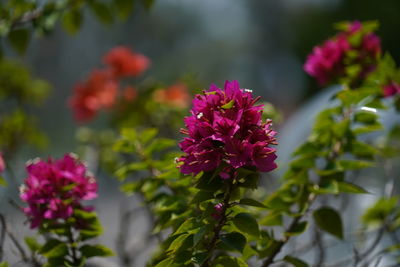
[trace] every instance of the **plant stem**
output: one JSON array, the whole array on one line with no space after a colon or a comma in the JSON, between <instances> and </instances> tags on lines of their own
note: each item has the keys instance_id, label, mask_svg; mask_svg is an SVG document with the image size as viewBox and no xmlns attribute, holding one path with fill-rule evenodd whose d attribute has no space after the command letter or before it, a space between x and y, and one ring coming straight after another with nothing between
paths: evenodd
<instances>
[{"instance_id":1,"label":"plant stem","mask_svg":"<svg viewBox=\"0 0 400 267\"><path fill-rule=\"evenodd\" d=\"M234 188L234 186L231 181L229 181L227 190L224 195L223 204L221 215L221 217L218 221L217 225L214 228L214 234L208 246L208 252L207 250L208 256L205 262L200 266L205 267L209 267L210 265L210 261L213 255L217 242L219 239L220 233L223 227L227 221L227 216L226 212L230 205L229 200L230 202L230 195Z\"/></svg>"}]
</instances>

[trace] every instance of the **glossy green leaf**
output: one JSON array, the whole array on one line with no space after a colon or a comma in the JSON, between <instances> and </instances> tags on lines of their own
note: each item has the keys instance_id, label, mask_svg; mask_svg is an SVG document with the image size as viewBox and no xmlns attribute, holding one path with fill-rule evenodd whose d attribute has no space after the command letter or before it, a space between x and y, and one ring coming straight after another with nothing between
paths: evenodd
<instances>
[{"instance_id":1,"label":"glossy green leaf","mask_svg":"<svg viewBox=\"0 0 400 267\"><path fill-rule=\"evenodd\" d=\"M42 246L43 245L39 244L37 240L35 239L37 238L27 236L24 238L25 242L29 248L30 250L30 251L34 252L39 251L39 250Z\"/></svg>"},{"instance_id":2,"label":"glossy green leaf","mask_svg":"<svg viewBox=\"0 0 400 267\"><path fill-rule=\"evenodd\" d=\"M54 239L50 239L50 240L46 242L44 246L41 248L39 252L44 256L48 258L57 258L66 256L68 253L68 248L66 244L58 240Z\"/></svg>"},{"instance_id":3,"label":"glossy green leaf","mask_svg":"<svg viewBox=\"0 0 400 267\"><path fill-rule=\"evenodd\" d=\"M237 228L241 231L248 234L259 237L259 228L258 224L256 220L251 214L247 213L239 213L234 217L232 221Z\"/></svg>"},{"instance_id":4,"label":"glossy green leaf","mask_svg":"<svg viewBox=\"0 0 400 267\"><path fill-rule=\"evenodd\" d=\"M289 263L295 267L308 267L309 265L305 262L302 260L298 258L287 255L282 259L285 261Z\"/></svg>"},{"instance_id":5,"label":"glossy green leaf","mask_svg":"<svg viewBox=\"0 0 400 267\"><path fill-rule=\"evenodd\" d=\"M79 249L83 256L87 258L99 256L101 257L105 257L114 256L114 254L112 250L102 245L83 245L83 246L79 248Z\"/></svg>"},{"instance_id":6,"label":"glossy green leaf","mask_svg":"<svg viewBox=\"0 0 400 267\"><path fill-rule=\"evenodd\" d=\"M226 109L231 109L233 106L235 102L234 98L233 100L232 100L225 104L221 106L221 108Z\"/></svg>"},{"instance_id":7,"label":"glossy green leaf","mask_svg":"<svg viewBox=\"0 0 400 267\"><path fill-rule=\"evenodd\" d=\"M241 234L237 232L233 232L223 235L221 235L220 238L223 243L229 247L236 250L240 252L243 252L244 247L246 244L246 237Z\"/></svg>"},{"instance_id":8,"label":"glossy green leaf","mask_svg":"<svg viewBox=\"0 0 400 267\"><path fill-rule=\"evenodd\" d=\"M361 187L357 185L347 182L338 182L338 188L340 192L345 193L363 194L370 193Z\"/></svg>"},{"instance_id":9,"label":"glossy green leaf","mask_svg":"<svg viewBox=\"0 0 400 267\"><path fill-rule=\"evenodd\" d=\"M266 208L266 206L264 204L253 199L248 198L244 198L239 201L239 204L244 205L257 207L262 208Z\"/></svg>"},{"instance_id":10,"label":"glossy green leaf","mask_svg":"<svg viewBox=\"0 0 400 267\"><path fill-rule=\"evenodd\" d=\"M340 239L343 239L343 226L340 214L334 209L329 207L322 207L315 211L314 210L313 216L316 223L319 227L321 229L335 236Z\"/></svg>"},{"instance_id":11,"label":"glossy green leaf","mask_svg":"<svg viewBox=\"0 0 400 267\"><path fill-rule=\"evenodd\" d=\"M354 170L366 168L374 166L375 164L374 162L358 160L341 160L337 162L337 163L340 169L345 170Z\"/></svg>"},{"instance_id":12,"label":"glossy green leaf","mask_svg":"<svg viewBox=\"0 0 400 267\"><path fill-rule=\"evenodd\" d=\"M215 267L248 267L248 265L241 259L228 256L220 256L214 261L212 266Z\"/></svg>"},{"instance_id":13,"label":"glossy green leaf","mask_svg":"<svg viewBox=\"0 0 400 267\"><path fill-rule=\"evenodd\" d=\"M298 222L293 228L286 232L286 235L289 236L293 236L298 235L304 232L307 228L308 222L306 221L301 221L303 222Z\"/></svg>"}]
</instances>

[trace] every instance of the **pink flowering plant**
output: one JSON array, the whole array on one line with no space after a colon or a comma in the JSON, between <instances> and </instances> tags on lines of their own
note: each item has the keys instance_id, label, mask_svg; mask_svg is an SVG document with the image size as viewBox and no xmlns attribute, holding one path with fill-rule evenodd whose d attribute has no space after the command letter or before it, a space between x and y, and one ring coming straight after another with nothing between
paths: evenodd
<instances>
[{"instance_id":1,"label":"pink flowering plant","mask_svg":"<svg viewBox=\"0 0 400 267\"><path fill-rule=\"evenodd\" d=\"M47 259L47 266L84 266L87 258L95 256L109 256L113 254L108 248L98 245L84 244L84 242L101 234L102 229L92 206L84 206L83 201L91 200L97 197L97 183L94 177L88 173L85 165L77 159L75 155L67 154L57 161L50 158L46 161L39 159L28 162L27 167L28 176L20 189L20 199L28 205L23 210L29 220L31 229L38 229L39 233L46 236L46 243L36 246L34 251Z\"/></svg>"},{"instance_id":2,"label":"pink flowering plant","mask_svg":"<svg viewBox=\"0 0 400 267\"><path fill-rule=\"evenodd\" d=\"M261 266L376 266L381 258L397 267L399 263L400 204L393 169L400 155L400 126L384 129L380 115L384 109L400 110L400 72L390 55L382 51L380 39L376 33L378 23L353 21L337 24L338 33L313 49L304 65L304 70L321 85L339 84L326 108L317 115L308 138L294 150L292 159L286 162L277 157L279 132L269 115L272 107L261 102L261 98L235 81L226 81L222 88L214 84L194 95L189 109L191 96L186 83L180 82L167 86L142 79L151 62L147 57L123 46L112 48L103 58L104 66L92 72L74 87L73 94L68 103L76 119L87 124L104 110L111 113L107 131L92 130L89 124L78 130L79 152L95 166L94 173L117 178L123 193L134 197L124 199L119 220L111 225L116 228L115 253L95 241L103 231L91 201L98 197L98 182L78 156L69 153L58 159L37 159L27 162L27 175L20 189L20 202L16 203L36 237L27 237L20 243L0 213L0 267L8 266L3 260L4 237L8 237L18 251L22 262L34 266L97 266L92 257L114 256L120 267L134 266L136 258L156 245L156 250L147 261L147 266L230 267ZM9 160L21 145L15 136L23 136L29 142L33 132L25 113L18 109L19 119L9 122L0 115L0 124L7 132L0 131L0 174L10 180L12 172ZM380 163L385 166L379 180L385 187L381 194L365 189L365 179L358 179L356 174L375 171ZM147 228L141 232L140 247L130 245L130 230L139 214L145 214ZM367 194L376 196L372 205L360 208L360 218L356 218L354 206L350 212L345 208L361 201L356 197ZM15 96L11 90L4 94L4 99L30 99L27 85L32 80L28 75L19 88L22 93ZM336 261L331 247L345 244L352 247L345 257ZM362 233L363 239L351 231L350 221L357 221L355 232ZM99 11L99 5L96 0L89 6ZM19 69L6 63L3 68ZM14 77L11 81L18 85L19 80ZM282 172L282 180L274 178ZM180 135L176 125L181 125Z\"/></svg>"}]
</instances>

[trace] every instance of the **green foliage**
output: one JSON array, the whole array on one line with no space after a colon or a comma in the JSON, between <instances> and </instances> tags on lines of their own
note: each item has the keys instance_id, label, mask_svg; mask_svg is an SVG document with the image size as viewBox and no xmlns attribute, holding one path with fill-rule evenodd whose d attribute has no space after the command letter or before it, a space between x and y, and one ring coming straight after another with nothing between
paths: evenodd
<instances>
[{"instance_id":1,"label":"green foliage","mask_svg":"<svg viewBox=\"0 0 400 267\"><path fill-rule=\"evenodd\" d=\"M81 10L77 8L76 8L69 10L64 13L62 19L62 24L64 28L68 33L72 34L76 34L80 29L82 25L83 21L83 15Z\"/></svg>"},{"instance_id":2,"label":"green foliage","mask_svg":"<svg viewBox=\"0 0 400 267\"><path fill-rule=\"evenodd\" d=\"M241 231L244 233L257 237L259 236L259 227L257 221L251 214L247 213L238 213L232 220L233 224Z\"/></svg>"},{"instance_id":3,"label":"green foliage","mask_svg":"<svg viewBox=\"0 0 400 267\"><path fill-rule=\"evenodd\" d=\"M112 256L114 255L113 251L106 247L102 245L83 245L83 246L79 248L79 250L85 258L88 258L98 256L105 257Z\"/></svg>"},{"instance_id":4,"label":"green foliage","mask_svg":"<svg viewBox=\"0 0 400 267\"><path fill-rule=\"evenodd\" d=\"M394 213L394 212L399 210L398 207L399 203L398 201L398 197L393 197L389 198L381 198L376 201L373 205L366 210L362 217L362 221L365 225L370 226L374 226L381 225L386 222L389 216Z\"/></svg>"},{"instance_id":5,"label":"green foliage","mask_svg":"<svg viewBox=\"0 0 400 267\"><path fill-rule=\"evenodd\" d=\"M323 230L335 236L340 239L343 239L343 226L340 214L334 209L329 207L322 207L317 210L313 212L313 216L317 225Z\"/></svg>"}]
</instances>

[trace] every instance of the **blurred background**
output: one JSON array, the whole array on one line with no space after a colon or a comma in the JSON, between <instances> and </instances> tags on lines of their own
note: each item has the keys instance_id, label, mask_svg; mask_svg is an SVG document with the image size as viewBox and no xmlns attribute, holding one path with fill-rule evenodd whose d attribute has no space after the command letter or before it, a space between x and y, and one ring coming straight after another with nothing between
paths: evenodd
<instances>
[{"instance_id":1,"label":"blurred background","mask_svg":"<svg viewBox=\"0 0 400 267\"><path fill-rule=\"evenodd\" d=\"M30 109L31 113L39 117L39 124L50 140L48 148L39 152L27 149L18 158L23 161L36 156L45 157L49 155L57 157L76 148L75 134L78 126L67 104L74 85L85 78L91 70L102 65L102 56L112 48L118 45L128 46L150 58L151 66L144 78L156 77L165 83L170 84L187 75L194 78L200 87L191 89L200 90L208 87L211 82L221 87L225 80L238 80L242 87L252 89L256 95L261 95L264 101L271 102L283 115L282 124L276 127L283 129L285 123L302 105L321 92L315 81L306 75L302 68L303 63L313 47L335 33L332 24L344 20L379 20L380 26L378 33L382 40L383 51L389 51L398 63L400 59L400 35L396 33L400 27L400 0L263 0L156 0L149 11L138 5L130 17L125 22L118 21L109 26L101 25L89 10L85 11L82 29L74 36L67 34L59 24L50 36L43 38L35 38L30 44L24 56L17 56L3 39L5 57L18 58L32 70L33 76L48 80L53 88L51 95L42 106ZM117 195L118 189L117 182L105 179L100 185L100 200L108 209L100 209L100 216L105 225L113 225L113 215L117 215L118 210L113 210L118 201L103 202L108 196ZM105 127L104 113L97 119L88 126L100 129ZM111 243L116 230L108 229L104 238ZM16 174L22 180L25 174L23 169L17 169ZM306 113L299 119L310 119ZM145 222L137 222L142 227ZM3 194L2 202L6 200Z\"/></svg>"},{"instance_id":2,"label":"blurred background","mask_svg":"<svg viewBox=\"0 0 400 267\"><path fill-rule=\"evenodd\" d=\"M257 95L262 95L264 100L273 103L287 118L306 100L319 92L316 83L303 72L302 67L307 55L313 47L334 33L333 23L344 20L378 20L381 26L378 32L383 41L383 51L388 50L396 60L400 60L399 35L395 33L400 26L400 2L396 0L375 1L371 0L268 0L264 1L248 0L201 0L157 0L149 12L139 5L126 21L118 21L108 26L101 25L90 11L85 12L82 28L76 35L70 36L58 25L49 37L33 40L21 60L31 68L33 75L49 81L54 89L48 100L39 109L31 111L40 116L40 123L50 137L52 148L61 153L73 144L76 124L66 102L72 91L74 84L86 77L90 70L101 66L101 58L108 50L117 45L126 45L151 58L152 64L146 76L154 76L166 83L172 83L182 76L190 74L205 88L212 82L222 86L224 81L235 79L245 88L252 88ZM17 57L10 48L6 48L5 55L11 57ZM203 88L192 88L198 90Z\"/></svg>"}]
</instances>

